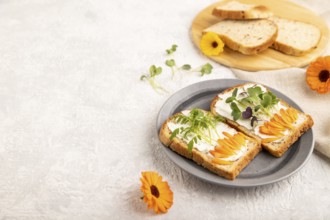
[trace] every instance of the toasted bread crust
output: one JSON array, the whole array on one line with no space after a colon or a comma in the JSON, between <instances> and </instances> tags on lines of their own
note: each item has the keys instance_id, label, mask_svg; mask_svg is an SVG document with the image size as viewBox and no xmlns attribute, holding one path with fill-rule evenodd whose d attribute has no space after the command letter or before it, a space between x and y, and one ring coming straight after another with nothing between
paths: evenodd
<instances>
[{"instance_id":1,"label":"toasted bread crust","mask_svg":"<svg viewBox=\"0 0 330 220\"><path fill-rule=\"evenodd\" d=\"M305 133L308 129L312 127L314 123L313 120L310 115L306 115L307 119L304 123L303 123L289 135L284 137L284 139L280 142L281 144L270 143L266 143L262 144L263 148L267 150L269 152L274 156L276 157L280 157L290 148L293 143L297 141L300 136Z\"/></svg>"},{"instance_id":2,"label":"toasted bread crust","mask_svg":"<svg viewBox=\"0 0 330 220\"><path fill-rule=\"evenodd\" d=\"M247 10L232 10L222 9L221 7L217 7L213 9L212 14L213 15L219 18L226 19L240 20L243 19L243 20L256 19L267 18L271 16L272 14L267 7L260 5L259 5Z\"/></svg>"},{"instance_id":3,"label":"toasted bread crust","mask_svg":"<svg viewBox=\"0 0 330 220\"><path fill-rule=\"evenodd\" d=\"M278 27L279 32L278 37L272 46L276 50L288 55L297 56L302 56L310 52L316 48L320 40L322 35L319 29L314 25L298 21L286 19L274 16L268 19L275 22ZM299 28L303 30L308 27L309 31L305 30L305 33L301 33L301 34L296 36L295 40L297 42L305 38L297 38L297 36L304 36L304 34L309 33L309 38L315 38L312 42L304 42L304 45L309 47L300 48L299 44L290 43L287 39L293 37L295 33L291 33L295 30L299 32ZM294 24L295 25L294 29L289 27ZM285 36L285 38L282 37Z\"/></svg>"},{"instance_id":4,"label":"toasted bread crust","mask_svg":"<svg viewBox=\"0 0 330 220\"><path fill-rule=\"evenodd\" d=\"M298 138L310 128L312 127L314 123L312 117L309 115L305 114L300 111L296 109L297 110L299 114L301 114L305 115L307 119L298 127L290 133L290 135L285 136L282 141L278 144L274 142L266 143L261 143L262 147L271 154L276 157L280 157L289 149L292 144L298 140ZM257 135L253 132L246 128L242 126L235 121L225 117L226 121L226 123L238 130L249 136L254 138L262 142L262 138ZM215 105L219 99L218 95L212 100L210 107L211 111L214 115L219 115L217 114ZM239 84L239 85L229 88L218 94L222 94L232 91L233 89L241 87L245 85L246 84ZM289 104L282 100L281 99L281 104L287 106L287 107L291 107ZM261 83L257 83L255 84L259 84Z\"/></svg>"},{"instance_id":5,"label":"toasted bread crust","mask_svg":"<svg viewBox=\"0 0 330 220\"><path fill-rule=\"evenodd\" d=\"M190 153L188 149L187 143L179 138L173 138L173 140L170 140L171 132L167 125L172 119L172 116L166 121L164 122L160 130L159 134L159 138L163 144L171 149L177 153L187 158L192 160L205 168L218 175L230 180L234 180L236 177L261 150L261 146L260 143L254 140L250 140L248 144L248 152L243 156L232 164L230 165L219 165L212 163L212 157L195 149L193 149Z\"/></svg>"},{"instance_id":6,"label":"toasted bread crust","mask_svg":"<svg viewBox=\"0 0 330 220\"><path fill-rule=\"evenodd\" d=\"M302 56L317 48L317 45L314 46L308 50L301 50L297 48L291 46L280 42L275 41L271 47L278 51L282 52L282 53L294 56Z\"/></svg>"}]
</instances>

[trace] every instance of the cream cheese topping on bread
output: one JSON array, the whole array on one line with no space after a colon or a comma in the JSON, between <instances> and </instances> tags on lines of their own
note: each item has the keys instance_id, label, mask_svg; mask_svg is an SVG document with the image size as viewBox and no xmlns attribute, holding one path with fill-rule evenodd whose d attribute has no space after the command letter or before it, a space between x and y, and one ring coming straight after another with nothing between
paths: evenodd
<instances>
[{"instance_id":1,"label":"cream cheese topping on bread","mask_svg":"<svg viewBox=\"0 0 330 220\"><path fill-rule=\"evenodd\" d=\"M231 96L231 91L229 91L229 92L221 94L218 95L219 99L215 106L217 108L215 109L218 114L228 118L232 119L231 113L232 111L230 107L230 104L226 103L226 99ZM250 84L246 84L243 86L238 88L238 93L237 91L238 96L243 98L244 94L247 90L248 89L258 84L252 83L248 83ZM237 120L237 124L238 123L245 127L249 129L249 130L256 130L256 127L253 129L253 125L252 127L250 119L243 119L241 118ZM288 108L285 106L280 102L273 106L270 110L271 114L274 115L274 114L279 112L281 108L286 109ZM263 120L258 123L258 125L260 125L264 123L262 122L269 121L271 117L272 116L264 114L261 114L260 113L259 118ZM264 86L260 85L257 85L263 90L261 91L266 92L267 90ZM242 107L238 106L242 112L244 110Z\"/></svg>"},{"instance_id":2,"label":"cream cheese topping on bread","mask_svg":"<svg viewBox=\"0 0 330 220\"><path fill-rule=\"evenodd\" d=\"M254 133L262 138L264 138L275 137L272 135L268 135L260 133L259 130L260 126L262 126L265 122L270 121L271 118L282 109L286 110L288 107L282 104L282 102L278 102L277 104L270 109L271 115L262 114L258 115L258 117L263 120L258 121L258 122L257 126L253 127L251 123L250 119L245 119L239 118L236 122L250 130L254 132ZM215 109L218 114L228 118L232 119L231 113L232 111L229 104L227 102L226 104L226 99L231 96L231 92L227 92L229 93L220 94L218 95L219 99L215 106L217 108ZM264 86L252 83L250 84L246 84L242 87L238 88L238 94L241 94L247 91L247 89L257 85L261 88L263 92L266 92L267 90ZM305 115L300 113L296 122L293 123L293 126L298 127L306 120L306 116ZM284 135L288 135L290 133L288 128L285 132L284 130ZM241 107L239 107L241 111L245 110Z\"/></svg>"},{"instance_id":3,"label":"cream cheese topping on bread","mask_svg":"<svg viewBox=\"0 0 330 220\"><path fill-rule=\"evenodd\" d=\"M213 157L209 152L210 150L214 150L215 148L218 144L217 140L222 139L226 137L223 133L223 132L227 132L231 135L238 133L237 131L226 124L222 122L218 122L215 128L210 130L209 134L207 130L204 131L204 135L211 138L212 139L211 143L208 142L202 139L197 141L198 142L194 144L194 149L206 154L211 157ZM241 147L241 149L235 152L235 154L229 157L225 158L223 158L223 160L230 161L235 161L237 160L245 154L248 150L247 144L248 142L246 140L246 145ZM172 120L167 123L168 128L172 132L178 128L186 128L190 125L188 124L177 123ZM179 134L175 137L177 137L188 143L188 142L192 140L193 136L189 135L187 137L183 137L183 134ZM186 110L181 112L183 114L187 116L188 116L190 111Z\"/></svg>"},{"instance_id":4,"label":"cream cheese topping on bread","mask_svg":"<svg viewBox=\"0 0 330 220\"><path fill-rule=\"evenodd\" d=\"M263 148L270 152L273 155L280 158L297 139L312 126L314 122L310 115L308 115L292 107L284 101L278 98L265 87L262 85L254 83L247 83L242 85L238 85L232 88L227 89L216 96L213 100L210 107L213 114L225 117L229 125L250 136L256 139L260 139ZM250 107L250 113L247 111ZM257 124L255 123L257 119Z\"/></svg>"},{"instance_id":5,"label":"cream cheese topping on bread","mask_svg":"<svg viewBox=\"0 0 330 220\"><path fill-rule=\"evenodd\" d=\"M182 156L187 158L204 167L210 171L233 181L239 173L246 167L261 150L261 145L260 141L250 137L225 123L226 120L207 111L200 109L193 109L189 111L184 111L171 116L164 122L159 132L159 139L164 145ZM217 133L212 139L216 139L216 143L212 142L206 147L207 149L200 148L199 141L205 139L207 143L211 141L203 134L205 129L207 130L210 128L214 129ZM188 124L192 123L194 125L185 129L182 124ZM202 137L196 139L196 132ZM195 137L191 140L188 134ZM177 129L182 126L184 129Z\"/></svg>"}]
</instances>

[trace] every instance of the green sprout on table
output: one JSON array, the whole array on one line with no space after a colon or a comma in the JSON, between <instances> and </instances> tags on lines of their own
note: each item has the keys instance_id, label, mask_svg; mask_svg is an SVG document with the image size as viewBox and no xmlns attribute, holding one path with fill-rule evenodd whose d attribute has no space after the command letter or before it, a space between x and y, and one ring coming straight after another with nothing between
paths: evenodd
<instances>
[{"instance_id":1,"label":"green sprout on table","mask_svg":"<svg viewBox=\"0 0 330 220\"><path fill-rule=\"evenodd\" d=\"M157 81L156 83L155 77L161 74L162 72L162 67L156 67L155 65L151 65L149 69L149 74L145 74L141 75L140 80L146 80L152 87L156 92L161 93L168 93L168 91L161 86Z\"/></svg>"}]
</instances>

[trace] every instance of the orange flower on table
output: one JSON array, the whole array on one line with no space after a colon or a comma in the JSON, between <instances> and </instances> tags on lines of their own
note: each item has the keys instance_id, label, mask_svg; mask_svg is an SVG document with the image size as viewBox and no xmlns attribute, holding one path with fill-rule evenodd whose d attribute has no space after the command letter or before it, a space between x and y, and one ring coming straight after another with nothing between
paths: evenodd
<instances>
[{"instance_id":1,"label":"orange flower on table","mask_svg":"<svg viewBox=\"0 0 330 220\"><path fill-rule=\"evenodd\" d=\"M168 209L172 206L173 202L173 193L170 188L167 182L166 181L162 181L162 176L161 176L156 172L149 171L145 172L142 172L142 178L140 178L140 179L142 183L141 190L144 194L143 199L146 204L147 202L148 208L153 209L155 213L159 214L160 213L166 213Z\"/></svg>"},{"instance_id":2,"label":"orange flower on table","mask_svg":"<svg viewBox=\"0 0 330 220\"><path fill-rule=\"evenodd\" d=\"M330 56L324 56L326 57L321 57L317 58L317 60L311 63L306 72L306 81L309 86L312 90L316 90L318 93L323 94L330 92Z\"/></svg>"},{"instance_id":3,"label":"orange flower on table","mask_svg":"<svg viewBox=\"0 0 330 220\"><path fill-rule=\"evenodd\" d=\"M224 44L223 42L217 34L212 32L208 32L202 36L200 43L200 47L202 52L207 56L212 56L219 55L222 51L223 53Z\"/></svg>"}]
</instances>

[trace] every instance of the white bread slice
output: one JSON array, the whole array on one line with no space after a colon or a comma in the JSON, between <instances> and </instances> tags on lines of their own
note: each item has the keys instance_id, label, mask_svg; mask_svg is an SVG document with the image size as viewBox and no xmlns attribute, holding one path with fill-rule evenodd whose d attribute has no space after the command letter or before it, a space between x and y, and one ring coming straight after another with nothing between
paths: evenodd
<instances>
[{"instance_id":1,"label":"white bread slice","mask_svg":"<svg viewBox=\"0 0 330 220\"><path fill-rule=\"evenodd\" d=\"M212 12L213 15L219 18L224 19L231 19L235 20L240 19L256 19L267 18L271 16L272 16L272 12L266 7L262 5L246 4L241 3L236 1L231 1L225 4L214 8Z\"/></svg>"},{"instance_id":2,"label":"white bread slice","mask_svg":"<svg viewBox=\"0 0 330 220\"><path fill-rule=\"evenodd\" d=\"M214 173L218 175L226 178L230 180L234 180L241 170L243 170L256 155L261 151L261 147L260 142L250 137L247 144L247 151L239 158L233 163L229 165L219 165L212 162L213 156L209 153L207 153L200 151L195 147L189 152L187 143L184 139L177 137L170 139L172 132L169 127L169 123L172 121L174 116L172 116L165 121L162 126L160 130L159 135L160 140L163 144L171 149L177 153L189 159L190 159ZM231 129L234 129L225 124L224 125ZM202 111L208 114L212 114L203 110ZM182 114L181 112L176 114Z\"/></svg>"},{"instance_id":3,"label":"white bread slice","mask_svg":"<svg viewBox=\"0 0 330 220\"><path fill-rule=\"evenodd\" d=\"M289 55L297 56L301 56L307 53L316 48L321 36L321 33L319 29L313 25L297 21L276 17L269 18L278 26L278 35L276 40L273 45L274 49Z\"/></svg>"},{"instance_id":4,"label":"white bread slice","mask_svg":"<svg viewBox=\"0 0 330 220\"><path fill-rule=\"evenodd\" d=\"M272 21L266 20L251 20L247 21L243 20L223 20L205 29L203 33L209 32L213 32L219 35L219 36L223 41L226 46L233 50L241 52L242 54L251 55L259 53L265 50L269 47L274 43L277 36L277 26Z\"/></svg>"},{"instance_id":5,"label":"white bread slice","mask_svg":"<svg viewBox=\"0 0 330 220\"><path fill-rule=\"evenodd\" d=\"M314 122L310 115L305 114L296 109L299 119L294 123L295 129L293 130L289 130L287 134L280 139L272 142L267 143L263 143L263 140L270 137L263 136L254 129L248 126L241 121L234 121L232 115L231 117L230 112L227 114L225 105L230 105L223 102L225 95L231 94L235 88L239 89L245 87L243 86L250 87L256 85L264 87L268 91L269 91L264 85L253 83L246 83L228 89L218 94L213 100L210 107L212 113L216 115L220 115L226 118L226 123L227 123L238 130L256 139L261 139L261 143L262 147L275 157L281 157L290 147L293 143L297 141L300 136L313 126ZM282 100L280 100L279 105L289 108L289 104ZM263 125L262 121L259 125ZM221 112L221 114L218 113Z\"/></svg>"}]
</instances>

